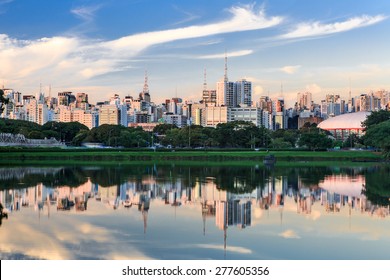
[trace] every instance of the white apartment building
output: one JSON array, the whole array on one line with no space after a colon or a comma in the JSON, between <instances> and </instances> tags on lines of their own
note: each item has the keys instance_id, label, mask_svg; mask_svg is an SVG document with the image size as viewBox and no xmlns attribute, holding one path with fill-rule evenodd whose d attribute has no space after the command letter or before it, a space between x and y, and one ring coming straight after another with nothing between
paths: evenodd
<instances>
[{"instance_id":1,"label":"white apartment building","mask_svg":"<svg viewBox=\"0 0 390 280\"><path fill-rule=\"evenodd\" d=\"M263 120L262 115L262 111L260 108L252 107L242 107L240 108L229 108L228 113L228 122L239 121L244 121L251 122L257 126L259 127L262 126Z\"/></svg>"},{"instance_id":2,"label":"white apartment building","mask_svg":"<svg viewBox=\"0 0 390 280\"><path fill-rule=\"evenodd\" d=\"M228 107L224 106L217 106L213 107L205 107L203 110L205 118L204 117L205 123L201 125L209 127L215 127L220 123L227 123L228 121Z\"/></svg>"}]
</instances>

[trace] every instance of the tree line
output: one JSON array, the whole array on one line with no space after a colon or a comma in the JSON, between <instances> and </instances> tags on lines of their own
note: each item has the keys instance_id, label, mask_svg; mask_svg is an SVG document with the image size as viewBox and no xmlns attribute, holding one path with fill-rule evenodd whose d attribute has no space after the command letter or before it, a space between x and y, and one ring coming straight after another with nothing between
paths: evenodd
<instances>
[{"instance_id":1,"label":"tree line","mask_svg":"<svg viewBox=\"0 0 390 280\"><path fill-rule=\"evenodd\" d=\"M250 122L240 121L218 124L215 128L193 125L180 128L170 124L160 124L155 127L152 132L148 132L139 127L126 127L118 125L111 125L105 124L91 129L77 122L64 123L50 121L41 126L35 123L19 120L0 119L0 132L16 134L23 134L26 138L33 139L55 138L69 145L78 146L88 142L99 143L105 146L131 148L156 146L157 144L165 147L186 148L234 148L255 149L259 148L270 149L284 149L303 148L314 150L333 148L355 148L374 147L382 150L386 156L390 158L390 111L381 110L373 113L362 123L366 134L362 138L352 133L344 142L335 140L327 131L319 129L315 124L306 123L302 128L272 131L263 127L258 127Z\"/></svg>"}]
</instances>

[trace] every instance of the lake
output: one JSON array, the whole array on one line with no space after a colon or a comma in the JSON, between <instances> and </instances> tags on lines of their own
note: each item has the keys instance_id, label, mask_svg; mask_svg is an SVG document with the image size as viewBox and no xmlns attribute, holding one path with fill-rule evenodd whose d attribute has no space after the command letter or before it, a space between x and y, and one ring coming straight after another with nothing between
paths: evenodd
<instances>
[{"instance_id":1,"label":"lake","mask_svg":"<svg viewBox=\"0 0 390 280\"><path fill-rule=\"evenodd\" d=\"M178 260L227 259L297 259L301 260L344 259L389 259L390 233L389 203L390 191L390 169L388 165L377 165L357 167L334 166L314 167L297 167L232 166L215 166L218 164L155 164L67 167L44 167L30 166L0 167L0 200L8 216L1 219L0 234L0 259L111 260L140 259Z\"/></svg>"}]
</instances>

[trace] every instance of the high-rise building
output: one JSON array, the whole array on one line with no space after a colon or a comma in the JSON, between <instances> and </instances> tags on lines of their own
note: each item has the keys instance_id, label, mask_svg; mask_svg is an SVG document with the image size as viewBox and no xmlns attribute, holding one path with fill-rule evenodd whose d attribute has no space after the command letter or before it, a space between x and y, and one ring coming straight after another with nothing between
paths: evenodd
<instances>
[{"instance_id":1,"label":"high-rise building","mask_svg":"<svg viewBox=\"0 0 390 280\"><path fill-rule=\"evenodd\" d=\"M235 93L236 99L236 105L241 106L241 104L247 105L248 106L252 106L252 82L243 79L236 82L235 83L235 87L236 95Z\"/></svg>"},{"instance_id":2,"label":"high-rise building","mask_svg":"<svg viewBox=\"0 0 390 280\"><path fill-rule=\"evenodd\" d=\"M40 125L44 125L47 121L48 123L48 108L46 104L47 103L39 103L41 104L37 104L37 118L36 122Z\"/></svg>"},{"instance_id":3,"label":"high-rise building","mask_svg":"<svg viewBox=\"0 0 390 280\"><path fill-rule=\"evenodd\" d=\"M281 97L277 98L272 100L272 117L273 121L272 122L272 126L273 130L283 129L287 129L287 119L285 115L285 108L284 99Z\"/></svg>"},{"instance_id":4,"label":"high-rise building","mask_svg":"<svg viewBox=\"0 0 390 280\"><path fill-rule=\"evenodd\" d=\"M205 123L201 125L211 127L216 127L218 124L223 123L227 123L228 121L228 107L222 106L217 106L213 107L206 107L202 110L205 114L205 119L204 117Z\"/></svg>"},{"instance_id":5,"label":"high-rise building","mask_svg":"<svg viewBox=\"0 0 390 280\"><path fill-rule=\"evenodd\" d=\"M144 82L143 91L139 94L140 100L144 100L145 102L150 103L151 101L149 90L148 82L148 78L147 71L145 71L145 75Z\"/></svg>"},{"instance_id":6,"label":"high-rise building","mask_svg":"<svg viewBox=\"0 0 390 280\"><path fill-rule=\"evenodd\" d=\"M217 102L217 91L215 90L210 90L204 89L202 95L202 99L203 103L207 106L216 106Z\"/></svg>"},{"instance_id":7,"label":"high-rise building","mask_svg":"<svg viewBox=\"0 0 390 280\"><path fill-rule=\"evenodd\" d=\"M217 91L215 90L209 90L207 87L206 68L204 71L204 82L203 86L202 99L204 105L205 103L205 106L216 106L217 104Z\"/></svg>"},{"instance_id":8,"label":"high-rise building","mask_svg":"<svg viewBox=\"0 0 390 280\"><path fill-rule=\"evenodd\" d=\"M72 94L72 92L59 92L58 95L58 105L63 105L68 106L76 99Z\"/></svg>"},{"instance_id":9,"label":"high-rise building","mask_svg":"<svg viewBox=\"0 0 390 280\"><path fill-rule=\"evenodd\" d=\"M85 93L77 93L76 96L76 108L80 108L85 110L87 109L88 101L88 95Z\"/></svg>"},{"instance_id":10,"label":"high-rise building","mask_svg":"<svg viewBox=\"0 0 390 280\"><path fill-rule=\"evenodd\" d=\"M99 110L99 126L103 124L111 124L116 125L120 124L120 111L116 105L102 105L100 109Z\"/></svg>"},{"instance_id":11,"label":"high-rise building","mask_svg":"<svg viewBox=\"0 0 390 280\"><path fill-rule=\"evenodd\" d=\"M310 109L312 101L312 94L309 92L299 92L297 95L297 101L299 108L297 109L301 110Z\"/></svg>"},{"instance_id":12,"label":"high-rise building","mask_svg":"<svg viewBox=\"0 0 390 280\"><path fill-rule=\"evenodd\" d=\"M259 126L257 127L263 126L262 109L255 107L241 107L239 108L229 108L228 111L228 122L237 121L244 121L251 122L257 126Z\"/></svg>"},{"instance_id":13,"label":"high-rise building","mask_svg":"<svg viewBox=\"0 0 390 280\"><path fill-rule=\"evenodd\" d=\"M175 125L180 128L186 126L187 124L187 117L183 115L176 114L170 113L169 112L163 115L163 117L164 123L168 124L172 124Z\"/></svg>"},{"instance_id":14,"label":"high-rise building","mask_svg":"<svg viewBox=\"0 0 390 280\"><path fill-rule=\"evenodd\" d=\"M225 56L225 68L223 80L222 78L221 81L217 82L216 96L217 100L217 106L237 107L236 101L236 99L234 87L234 83L228 81L227 70L227 56Z\"/></svg>"},{"instance_id":15,"label":"high-rise building","mask_svg":"<svg viewBox=\"0 0 390 280\"><path fill-rule=\"evenodd\" d=\"M329 94L327 94L325 100L321 100L321 109L320 107L321 113L321 117L324 119L342 114L345 110L345 101L341 99L339 95Z\"/></svg>"},{"instance_id":16,"label":"high-rise building","mask_svg":"<svg viewBox=\"0 0 390 280\"><path fill-rule=\"evenodd\" d=\"M217 106L222 106L235 107L237 106L236 101L235 95L234 84L235 83L227 81L224 79L216 83L218 84L217 85L216 95L217 101Z\"/></svg>"},{"instance_id":17,"label":"high-rise building","mask_svg":"<svg viewBox=\"0 0 390 280\"><path fill-rule=\"evenodd\" d=\"M119 95L118 94L114 94L114 95L110 97L110 105L114 105L119 106L121 104Z\"/></svg>"}]
</instances>

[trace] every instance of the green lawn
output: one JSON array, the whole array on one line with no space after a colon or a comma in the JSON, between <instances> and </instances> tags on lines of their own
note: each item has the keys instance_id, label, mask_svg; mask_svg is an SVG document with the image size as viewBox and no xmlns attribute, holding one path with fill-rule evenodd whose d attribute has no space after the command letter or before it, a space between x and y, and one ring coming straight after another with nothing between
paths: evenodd
<instances>
[{"instance_id":1,"label":"green lawn","mask_svg":"<svg viewBox=\"0 0 390 280\"><path fill-rule=\"evenodd\" d=\"M142 150L136 151L108 149L97 150L75 149L3 149L0 149L0 164L4 165L12 163L41 163L45 162L74 164L91 163L121 163L131 162L158 161L165 162L163 161L200 162L215 161L220 163L240 161L245 162L250 162L257 161L261 164L265 155L273 154L277 159L277 164L293 162L328 162L341 161L348 162L355 161L359 162L378 161L382 160L381 154L369 151L321 151L317 152L307 151L232 151L225 150L217 151L205 151L201 150L185 151L148 151Z\"/></svg>"}]
</instances>

